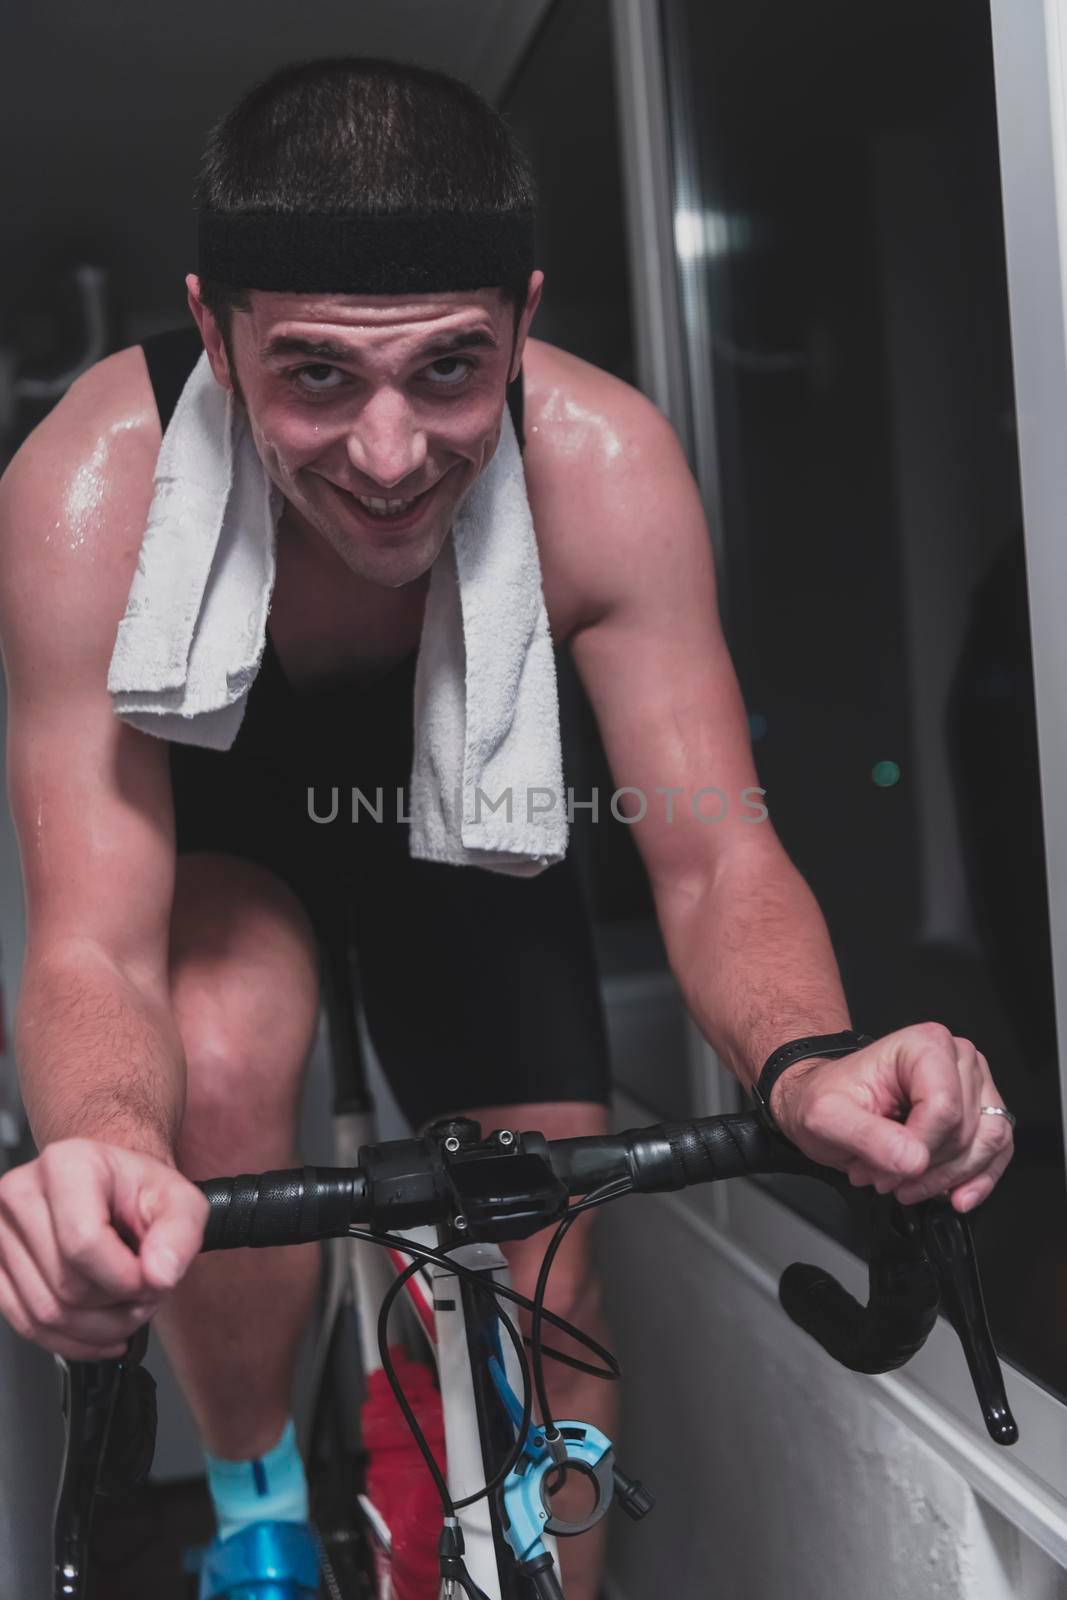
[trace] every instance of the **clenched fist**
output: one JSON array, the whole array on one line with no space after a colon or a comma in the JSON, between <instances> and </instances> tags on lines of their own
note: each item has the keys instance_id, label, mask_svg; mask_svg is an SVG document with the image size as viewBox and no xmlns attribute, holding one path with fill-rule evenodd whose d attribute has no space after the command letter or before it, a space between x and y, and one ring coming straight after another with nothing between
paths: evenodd
<instances>
[{"instance_id":1,"label":"clenched fist","mask_svg":"<svg viewBox=\"0 0 1067 1600\"><path fill-rule=\"evenodd\" d=\"M771 1093L771 1113L787 1137L812 1159L847 1172L853 1185L874 1185L880 1193L893 1191L900 1204L911 1205L936 1195L949 1195L954 1208L962 1214L987 1198L1010 1161L1014 1148L1011 1124L1005 1116L981 1114L981 1106L1004 1107L987 1062L971 1041L955 1036L939 1023L919 1023L888 1035L852 1055L840 1059L799 1063L782 1074Z\"/></svg>"},{"instance_id":2,"label":"clenched fist","mask_svg":"<svg viewBox=\"0 0 1067 1600\"><path fill-rule=\"evenodd\" d=\"M69 1139L49 1144L38 1158L0 1177L0 1312L19 1334L68 1359L97 1360L121 1357L133 1332L151 1317L166 1293L177 1284L199 1249L209 1208L202 1192L170 1166L148 1155L88 1139Z\"/></svg>"}]
</instances>

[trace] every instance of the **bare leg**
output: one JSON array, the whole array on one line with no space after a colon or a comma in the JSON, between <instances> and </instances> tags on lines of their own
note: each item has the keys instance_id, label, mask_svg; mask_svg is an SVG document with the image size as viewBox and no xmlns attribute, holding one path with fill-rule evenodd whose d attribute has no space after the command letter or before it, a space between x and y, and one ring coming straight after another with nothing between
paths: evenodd
<instances>
[{"instance_id":1,"label":"bare leg","mask_svg":"<svg viewBox=\"0 0 1067 1600\"><path fill-rule=\"evenodd\" d=\"M264 869L228 856L204 853L180 857L171 936L171 993L188 1064L188 1097L178 1154L180 1169L193 1179L294 1165L294 1128L303 1071L314 1037L318 1003L318 958L314 934L303 908L288 887ZM157 1315L157 1326L207 1451L236 1461L264 1454L277 1442L290 1410L291 1387L299 1342L313 1307L319 1270L318 1245L214 1254L199 1258Z\"/></svg>"}]
</instances>

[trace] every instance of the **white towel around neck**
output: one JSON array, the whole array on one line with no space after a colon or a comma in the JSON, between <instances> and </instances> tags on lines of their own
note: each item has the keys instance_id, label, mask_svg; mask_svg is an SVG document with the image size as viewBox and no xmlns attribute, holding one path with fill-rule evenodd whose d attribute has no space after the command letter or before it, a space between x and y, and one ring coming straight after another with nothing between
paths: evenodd
<instances>
[{"instance_id":1,"label":"white towel around neck","mask_svg":"<svg viewBox=\"0 0 1067 1600\"><path fill-rule=\"evenodd\" d=\"M521 456L509 412L505 407L497 451L459 506L450 536L432 568L416 670L410 850L418 858L530 877L564 857L567 839L556 672ZM275 573L277 521L285 501L269 480L255 447L243 405L218 384L203 353L185 386L163 437L147 527L110 665L108 687L116 714L142 731L179 742L227 751L235 741L262 658Z\"/></svg>"}]
</instances>

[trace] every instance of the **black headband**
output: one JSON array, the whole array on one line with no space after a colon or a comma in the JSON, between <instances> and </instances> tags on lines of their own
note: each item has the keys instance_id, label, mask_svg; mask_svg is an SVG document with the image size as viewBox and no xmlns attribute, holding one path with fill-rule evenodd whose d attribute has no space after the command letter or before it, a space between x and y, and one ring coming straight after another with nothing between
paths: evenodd
<instances>
[{"instance_id":1,"label":"black headband","mask_svg":"<svg viewBox=\"0 0 1067 1600\"><path fill-rule=\"evenodd\" d=\"M353 213L199 212L199 269L200 280L227 284L235 288L306 293L380 293L433 292L501 287L525 289L534 264L534 212L516 211L490 213L370 214Z\"/></svg>"}]
</instances>

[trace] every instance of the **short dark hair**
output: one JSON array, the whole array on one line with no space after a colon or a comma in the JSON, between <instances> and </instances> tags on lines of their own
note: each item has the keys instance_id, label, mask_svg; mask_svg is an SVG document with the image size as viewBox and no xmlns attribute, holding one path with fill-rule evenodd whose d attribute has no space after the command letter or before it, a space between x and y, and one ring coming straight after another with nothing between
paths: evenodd
<instances>
[{"instance_id":1,"label":"short dark hair","mask_svg":"<svg viewBox=\"0 0 1067 1600\"><path fill-rule=\"evenodd\" d=\"M502 116L468 85L439 71L378 57L331 57L289 64L255 86L211 129L201 163L195 195L198 208L226 214L251 210L330 212L356 210L376 213L533 210L537 198L529 163ZM200 298L216 318L229 347L232 310L250 308L247 286L203 281ZM513 285L502 290L514 308L516 329L526 295Z\"/></svg>"}]
</instances>

